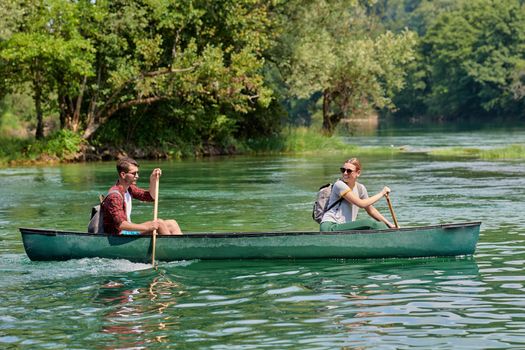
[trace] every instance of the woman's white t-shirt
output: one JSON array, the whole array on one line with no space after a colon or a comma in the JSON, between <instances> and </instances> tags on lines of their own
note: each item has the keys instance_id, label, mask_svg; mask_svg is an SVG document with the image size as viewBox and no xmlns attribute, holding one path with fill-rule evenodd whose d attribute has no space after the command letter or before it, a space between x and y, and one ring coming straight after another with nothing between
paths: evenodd
<instances>
[{"instance_id":1,"label":"woman's white t-shirt","mask_svg":"<svg viewBox=\"0 0 525 350\"><path fill-rule=\"evenodd\" d=\"M356 220L359 208L359 207L343 199L342 201L334 206L323 215L322 222L334 222L338 224L342 224ZM362 199L368 198L368 193L365 186L357 182L352 190L346 183L341 180L339 180L334 183L329 200L327 204L327 208L331 206L335 202L349 191L353 191L356 196Z\"/></svg>"}]
</instances>

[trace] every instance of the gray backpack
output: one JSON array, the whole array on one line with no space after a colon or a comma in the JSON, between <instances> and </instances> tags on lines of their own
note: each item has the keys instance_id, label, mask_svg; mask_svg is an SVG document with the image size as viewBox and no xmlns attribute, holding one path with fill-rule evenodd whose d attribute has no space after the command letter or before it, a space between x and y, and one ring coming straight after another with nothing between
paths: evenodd
<instances>
[{"instance_id":1,"label":"gray backpack","mask_svg":"<svg viewBox=\"0 0 525 350\"><path fill-rule=\"evenodd\" d=\"M328 202L332 191L333 184L329 183L320 187L317 194L317 198L314 204L312 212L312 217L317 223L321 223L323 215L328 211L340 203L345 198L341 197L336 201L327 207ZM356 184L360 198L362 195L362 185L356 183Z\"/></svg>"},{"instance_id":2,"label":"gray backpack","mask_svg":"<svg viewBox=\"0 0 525 350\"><path fill-rule=\"evenodd\" d=\"M320 187L317 196L316 200L313 206L312 217L317 223L321 223L324 213L331 209L336 205L340 203L343 199L342 197L333 203L328 207L326 207L330 197L332 190L333 184L329 183Z\"/></svg>"},{"instance_id":3,"label":"gray backpack","mask_svg":"<svg viewBox=\"0 0 525 350\"><path fill-rule=\"evenodd\" d=\"M103 213L101 207L104 201L108 198L111 193L117 193L122 199L122 196L120 192L116 190L109 191L105 199L101 194L100 199L100 203L92 208L90 221L88 225L88 233L100 234L104 233L104 227Z\"/></svg>"}]
</instances>

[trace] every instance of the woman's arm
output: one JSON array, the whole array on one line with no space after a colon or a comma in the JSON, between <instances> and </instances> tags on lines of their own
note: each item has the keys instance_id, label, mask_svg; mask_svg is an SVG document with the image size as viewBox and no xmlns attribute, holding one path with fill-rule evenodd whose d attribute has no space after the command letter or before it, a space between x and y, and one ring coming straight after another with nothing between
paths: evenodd
<instances>
[{"instance_id":1,"label":"woman's arm","mask_svg":"<svg viewBox=\"0 0 525 350\"><path fill-rule=\"evenodd\" d=\"M353 204L361 208L365 208L372 205L382 198L386 194L390 193L391 189L385 186L382 191L371 197L366 198L362 199L357 196L350 190L348 191L343 195L344 199Z\"/></svg>"},{"instance_id":2,"label":"woman's arm","mask_svg":"<svg viewBox=\"0 0 525 350\"><path fill-rule=\"evenodd\" d=\"M376 220L384 223L390 228L395 228L395 225L394 225L381 214L376 208L371 205L365 208L365 209L369 215L370 216Z\"/></svg>"}]
</instances>

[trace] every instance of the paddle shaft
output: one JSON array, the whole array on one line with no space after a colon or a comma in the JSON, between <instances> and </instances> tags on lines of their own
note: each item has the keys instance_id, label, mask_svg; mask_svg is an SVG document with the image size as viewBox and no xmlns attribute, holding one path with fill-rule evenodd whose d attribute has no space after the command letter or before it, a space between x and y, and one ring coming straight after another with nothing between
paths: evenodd
<instances>
[{"instance_id":1,"label":"paddle shaft","mask_svg":"<svg viewBox=\"0 0 525 350\"><path fill-rule=\"evenodd\" d=\"M394 221L394 223L396 228L400 228L395 214L392 206L390 198L388 194L386 194L385 197L388 204L391 215Z\"/></svg>"},{"instance_id":2,"label":"paddle shaft","mask_svg":"<svg viewBox=\"0 0 525 350\"><path fill-rule=\"evenodd\" d=\"M157 220L158 216L158 207L159 187L159 178L157 175L155 183L155 188L154 209L154 221ZM152 265L155 266L155 260L156 240L157 230L155 229L152 234Z\"/></svg>"}]
</instances>

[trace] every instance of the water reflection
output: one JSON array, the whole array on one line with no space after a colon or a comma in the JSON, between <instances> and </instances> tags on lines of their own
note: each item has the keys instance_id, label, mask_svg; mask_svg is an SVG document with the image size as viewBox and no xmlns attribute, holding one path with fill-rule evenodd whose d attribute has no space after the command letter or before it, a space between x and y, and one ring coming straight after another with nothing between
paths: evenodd
<instances>
[{"instance_id":1,"label":"water reflection","mask_svg":"<svg viewBox=\"0 0 525 350\"><path fill-rule=\"evenodd\" d=\"M111 281L105 284L101 287L101 291L97 299L101 301L104 305L110 306L110 312L104 318L102 332L114 334L117 340L121 341L126 340L124 335L131 334L139 334L144 332L140 324L136 324L130 320L133 316L141 315L143 311L133 305L134 298L139 292L137 289L131 290L123 288L123 284ZM129 343L120 345L129 346L136 346L142 344L134 343L132 344Z\"/></svg>"},{"instance_id":2,"label":"water reflection","mask_svg":"<svg viewBox=\"0 0 525 350\"><path fill-rule=\"evenodd\" d=\"M161 270L148 284L138 284L129 280L111 280L102 284L93 302L103 304L108 311L102 316L102 327L101 332L113 335L110 348L146 348L152 343L164 343L168 341L169 331L175 328L179 322L179 318L165 311L177 303L177 298L184 294L179 285L166 276Z\"/></svg>"},{"instance_id":3,"label":"water reflection","mask_svg":"<svg viewBox=\"0 0 525 350\"><path fill-rule=\"evenodd\" d=\"M330 334L330 339L314 337L310 346L314 344L327 348L344 344L349 331L369 337L372 332L381 337L400 326L407 327L417 324L422 327L462 327L467 321L449 322L455 313L461 316L462 310L469 305L478 304L484 290L475 286L482 284L475 259L374 261L281 261L277 262L259 261L221 261L221 282L214 279L215 263L203 261L184 268L183 279L198 275L188 290L192 303L181 300L178 310L186 320L190 320L194 323L203 324L202 315L194 313L200 309L210 310L209 318L222 317L222 321L217 324L206 324L205 331L199 334L203 341L239 329L255 338L282 342L283 346L290 345L285 338L276 335L276 329L286 328L285 334L308 336L319 334L318 327L322 328L324 334Z\"/></svg>"}]
</instances>

